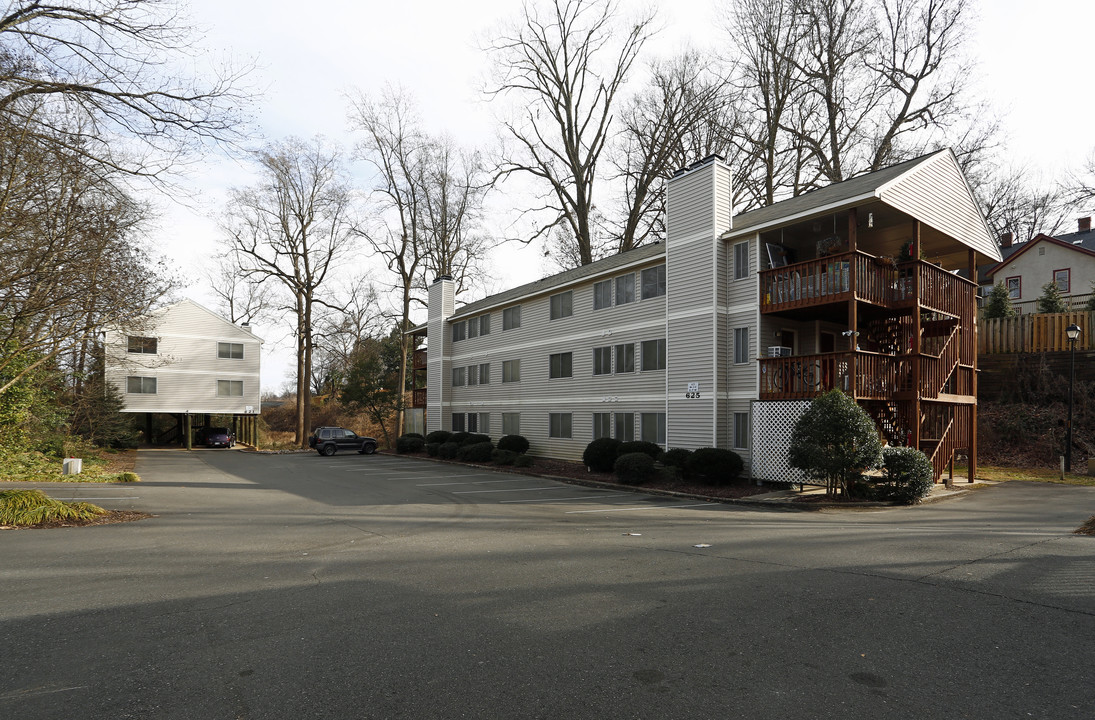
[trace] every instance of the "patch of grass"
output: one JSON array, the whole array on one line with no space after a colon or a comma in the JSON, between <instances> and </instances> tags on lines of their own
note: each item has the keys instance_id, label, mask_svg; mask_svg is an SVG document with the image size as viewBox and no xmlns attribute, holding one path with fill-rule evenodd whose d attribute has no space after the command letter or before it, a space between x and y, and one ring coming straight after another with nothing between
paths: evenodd
<instances>
[{"instance_id":1,"label":"patch of grass","mask_svg":"<svg viewBox=\"0 0 1095 720\"><path fill-rule=\"evenodd\" d=\"M81 448L78 457L82 458L82 473L75 475L62 475L62 460L36 451L0 451L0 481L47 482L135 482L141 480L133 471L136 459L136 450L114 451L91 448Z\"/></svg>"},{"instance_id":2,"label":"patch of grass","mask_svg":"<svg viewBox=\"0 0 1095 720\"><path fill-rule=\"evenodd\" d=\"M1014 481L1047 482L1084 486L1095 486L1095 476L1091 476L1077 473L1065 473L1063 480L1058 469L1021 467L993 466L978 465L977 474L979 479L995 481ZM955 467L956 482L958 482L959 468Z\"/></svg>"},{"instance_id":3,"label":"patch of grass","mask_svg":"<svg viewBox=\"0 0 1095 720\"><path fill-rule=\"evenodd\" d=\"M0 525L29 526L70 521L87 521L107 512L101 507L86 502L63 502L49 497L37 490L9 490L0 492Z\"/></svg>"}]
</instances>

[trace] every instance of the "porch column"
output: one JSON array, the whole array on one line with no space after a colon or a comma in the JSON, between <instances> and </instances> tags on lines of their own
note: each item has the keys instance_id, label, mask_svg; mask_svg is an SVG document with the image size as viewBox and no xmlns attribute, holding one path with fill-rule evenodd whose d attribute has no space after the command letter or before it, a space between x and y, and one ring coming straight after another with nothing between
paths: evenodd
<instances>
[{"instance_id":1,"label":"porch column","mask_svg":"<svg viewBox=\"0 0 1095 720\"><path fill-rule=\"evenodd\" d=\"M858 357L856 353L858 346L857 279L855 256L857 248L857 208L851 208L848 213L848 242L851 259L849 263L849 280L850 298L848 304L848 326L851 333L850 338L850 349L851 353L849 393L854 400L857 395L857 369Z\"/></svg>"},{"instance_id":2,"label":"porch column","mask_svg":"<svg viewBox=\"0 0 1095 720\"><path fill-rule=\"evenodd\" d=\"M919 220L914 220L914 227L912 247L913 269L913 295L914 299L913 312L913 333L911 351L911 364L913 391L913 416L911 424L912 435L911 446L920 450L921 442L921 397L920 386L921 364L921 321L920 300L921 296L920 279L921 225Z\"/></svg>"},{"instance_id":3,"label":"porch column","mask_svg":"<svg viewBox=\"0 0 1095 720\"><path fill-rule=\"evenodd\" d=\"M971 318L973 325L969 330L974 333L974 343L972 381L971 393L975 400L970 410L970 424L969 431L970 445L968 449L968 459L967 480L969 484L975 482L977 463L977 427L978 405L977 399L978 395L978 356L977 349L978 318L976 308L974 308ZM969 277L974 283L978 283L976 264L976 251L971 248L968 252Z\"/></svg>"}]
</instances>

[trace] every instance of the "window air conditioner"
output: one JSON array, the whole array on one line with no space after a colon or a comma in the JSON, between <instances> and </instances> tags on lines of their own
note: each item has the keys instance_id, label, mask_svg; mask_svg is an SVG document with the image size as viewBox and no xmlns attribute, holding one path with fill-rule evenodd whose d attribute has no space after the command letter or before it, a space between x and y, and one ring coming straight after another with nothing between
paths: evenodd
<instances>
[{"instance_id":1,"label":"window air conditioner","mask_svg":"<svg viewBox=\"0 0 1095 720\"><path fill-rule=\"evenodd\" d=\"M770 357L784 357L792 355L792 348L784 346L769 346L767 350L767 355Z\"/></svg>"}]
</instances>

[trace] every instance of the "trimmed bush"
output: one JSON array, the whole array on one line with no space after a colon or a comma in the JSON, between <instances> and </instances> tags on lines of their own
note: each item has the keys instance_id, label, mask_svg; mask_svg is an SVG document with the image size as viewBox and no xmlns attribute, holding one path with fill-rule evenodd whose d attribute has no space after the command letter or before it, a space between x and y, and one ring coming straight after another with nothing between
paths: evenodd
<instances>
[{"instance_id":1,"label":"trimmed bush","mask_svg":"<svg viewBox=\"0 0 1095 720\"><path fill-rule=\"evenodd\" d=\"M709 447L696 449L689 458L686 468L689 474L702 479L711 484L716 485L731 482L739 477L744 465L740 456L730 450Z\"/></svg>"},{"instance_id":2,"label":"trimmed bush","mask_svg":"<svg viewBox=\"0 0 1095 720\"><path fill-rule=\"evenodd\" d=\"M467 462L491 462L494 447L489 441L460 446L455 457L459 460Z\"/></svg>"},{"instance_id":3,"label":"trimmed bush","mask_svg":"<svg viewBox=\"0 0 1095 720\"><path fill-rule=\"evenodd\" d=\"M647 441L627 441L621 443L617 449L617 456L638 452L646 454L653 460L657 461L663 453L662 449L658 444Z\"/></svg>"},{"instance_id":4,"label":"trimmed bush","mask_svg":"<svg viewBox=\"0 0 1095 720\"><path fill-rule=\"evenodd\" d=\"M436 442L426 442L425 449L428 455L432 457L438 457L440 448L442 443Z\"/></svg>"},{"instance_id":5,"label":"trimmed bush","mask_svg":"<svg viewBox=\"0 0 1095 720\"><path fill-rule=\"evenodd\" d=\"M494 463L498 465L513 465L519 454L511 450L498 448L492 452L491 458Z\"/></svg>"},{"instance_id":6,"label":"trimmed bush","mask_svg":"<svg viewBox=\"0 0 1095 720\"><path fill-rule=\"evenodd\" d=\"M426 442L439 444L447 442L451 439L452 435L451 431L439 430L428 433L425 438Z\"/></svg>"},{"instance_id":7,"label":"trimmed bush","mask_svg":"<svg viewBox=\"0 0 1095 720\"><path fill-rule=\"evenodd\" d=\"M808 410L798 418L791 435L788 458L792 467L803 470L809 478L825 481L828 494L847 493L862 476L864 471L877 467L881 461L881 444L876 426L870 416L850 398L839 390L835 389L813 399Z\"/></svg>"},{"instance_id":8,"label":"trimmed bush","mask_svg":"<svg viewBox=\"0 0 1095 720\"><path fill-rule=\"evenodd\" d=\"M592 470L598 472L611 472L618 456L618 449L621 443L617 440L612 438L600 438L589 443L583 453L583 463Z\"/></svg>"},{"instance_id":9,"label":"trimmed bush","mask_svg":"<svg viewBox=\"0 0 1095 720\"><path fill-rule=\"evenodd\" d=\"M883 499L890 499L902 504L914 504L918 502L930 492L934 481L934 470L928 457L918 449L909 447L886 447L882 451L884 485L879 485L880 495Z\"/></svg>"},{"instance_id":10,"label":"trimmed bush","mask_svg":"<svg viewBox=\"0 0 1095 720\"><path fill-rule=\"evenodd\" d=\"M517 454L526 453L531 445L525 437L518 435L508 435L501 437L497 444L498 449L503 450L511 451Z\"/></svg>"},{"instance_id":11,"label":"trimmed bush","mask_svg":"<svg viewBox=\"0 0 1095 720\"><path fill-rule=\"evenodd\" d=\"M514 466L523 468L532 467L534 463L534 461L532 457L526 454L519 454L514 460Z\"/></svg>"},{"instance_id":12,"label":"trimmed bush","mask_svg":"<svg viewBox=\"0 0 1095 720\"><path fill-rule=\"evenodd\" d=\"M396 453L401 454L414 453L421 452L425 446L426 442L423 436L416 434L409 434L398 437L396 441Z\"/></svg>"},{"instance_id":13,"label":"trimmed bush","mask_svg":"<svg viewBox=\"0 0 1095 720\"><path fill-rule=\"evenodd\" d=\"M459 445L463 445L464 443L470 435L470 433L464 432L453 432L450 437L446 442L453 442Z\"/></svg>"},{"instance_id":14,"label":"trimmed bush","mask_svg":"<svg viewBox=\"0 0 1095 720\"><path fill-rule=\"evenodd\" d=\"M460 446L459 444L450 440L450 441L440 444L438 452L439 457L443 459L455 459Z\"/></svg>"},{"instance_id":15,"label":"trimmed bush","mask_svg":"<svg viewBox=\"0 0 1095 720\"><path fill-rule=\"evenodd\" d=\"M614 471L620 482L630 485L640 485L652 479L656 474L654 460L645 452L633 452L620 455L614 463Z\"/></svg>"},{"instance_id":16,"label":"trimmed bush","mask_svg":"<svg viewBox=\"0 0 1095 720\"><path fill-rule=\"evenodd\" d=\"M405 433L400 437L409 437L420 438L424 440L426 439L424 435L417 433L412 432L410 433Z\"/></svg>"},{"instance_id":17,"label":"trimmed bush","mask_svg":"<svg viewBox=\"0 0 1095 720\"><path fill-rule=\"evenodd\" d=\"M683 448L673 448L665 452L661 457L661 461L664 466L674 468L680 476L684 477L688 475L687 467L693 452Z\"/></svg>"},{"instance_id":18,"label":"trimmed bush","mask_svg":"<svg viewBox=\"0 0 1095 720\"><path fill-rule=\"evenodd\" d=\"M490 435L471 433L464 440L459 443L463 446L467 446L486 442L491 443Z\"/></svg>"}]
</instances>

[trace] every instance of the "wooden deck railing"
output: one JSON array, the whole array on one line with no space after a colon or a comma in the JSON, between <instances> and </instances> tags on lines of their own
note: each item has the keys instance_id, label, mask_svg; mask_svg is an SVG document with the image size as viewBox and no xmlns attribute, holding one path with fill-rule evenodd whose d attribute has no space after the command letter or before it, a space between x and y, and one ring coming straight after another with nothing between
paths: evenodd
<instances>
[{"instance_id":1,"label":"wooden deck railing","mask_svg":"<svg viewBox=\"0 0 1095 720\"><path fill-rule=\"evenodd\" d=\"M851 392L853 375L855 379L855 398L863 400L887 400L898 390L898 368L907 367L907 362L901 358L862 351L759 359L761 383L760 400L811 399L832 389Z\"/></svg>"},{"instance_id":2,"label":"wooden deck railing","mask_svg":"<svg viewBox=\"0 0 1095 720\"><path fill-rule=\"evenodd\" d=\"M929 355L921 354L925 361L921 363L920 379L920 396L926 398L937 398L943 389L959 361L959 351L958 328L955 324L950 334L945 339L941 348L937 354Z\"/></svg>"},{"instance_id":3,"label":"wooden deck railing","mask_svg":"<svg viewBox=\"0 0 1095 720\"><path fill-rule=\"evenodd\" d=\"M413 352L413 369L418 370L427 368L427 350L423 347L422 349L418 349Z\"/></svg>"}]
</instances>

